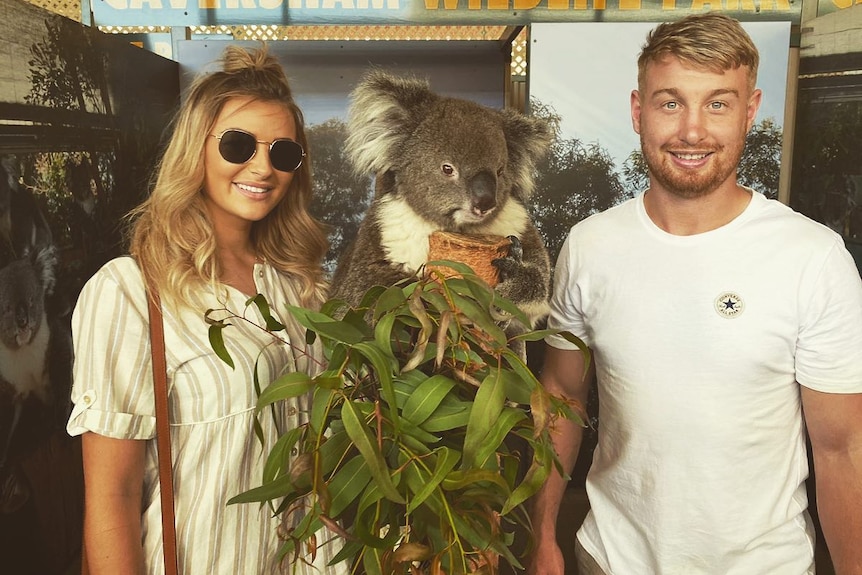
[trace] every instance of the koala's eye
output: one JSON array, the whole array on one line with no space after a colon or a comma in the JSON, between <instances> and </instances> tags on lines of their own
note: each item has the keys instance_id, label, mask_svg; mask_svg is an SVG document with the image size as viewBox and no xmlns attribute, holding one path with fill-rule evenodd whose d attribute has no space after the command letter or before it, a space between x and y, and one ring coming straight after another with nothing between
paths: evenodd
<instances>
[{"instance_id":1,"label":"koala's eye","mask_svg":"<svg viewBox=\"0 0 862 575\"><path fill-rule=\"evenodd\" d=\"M456 171L455 168L450 164L446 163L441 166L441 170L445 176L452 176L456 175Z\"/></svg>"}]
</instances>

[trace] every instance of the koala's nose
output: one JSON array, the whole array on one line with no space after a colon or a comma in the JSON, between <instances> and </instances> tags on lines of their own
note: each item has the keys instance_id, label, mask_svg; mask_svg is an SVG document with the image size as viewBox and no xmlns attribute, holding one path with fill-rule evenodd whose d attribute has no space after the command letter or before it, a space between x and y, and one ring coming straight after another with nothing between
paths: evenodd
<instances>
[{"instance_id":1,"label":"koala's nose","mask_svg":"<svg viewBox=\"0 0 862 575\"><path fill-rule=\"evenodd\" d=\"M496 177L490 172L484 171L478 173L470 179L468 186L470 193L472 206L473 210L482 214L486 213L491 210L496 206Z\"/></svg>"}]
</instances>

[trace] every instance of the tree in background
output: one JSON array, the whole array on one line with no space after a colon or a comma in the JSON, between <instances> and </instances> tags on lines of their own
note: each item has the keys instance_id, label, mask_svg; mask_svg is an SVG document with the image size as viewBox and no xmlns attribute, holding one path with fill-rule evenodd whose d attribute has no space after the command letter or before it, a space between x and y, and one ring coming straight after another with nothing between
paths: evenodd
<instances>
[{"instance_id":1,"label":"tree in background","mask_svg":"<svg viewBox=\"0 0 862 575\"><path fill-rule=\"evenodd\" d=\"M536 188L531 201L531 212L537 227L544 240L553 260L560 249L572 225L589 216L611 207L630 197L626 192L609 153L596 143L586 145L577 139L565 139L560 134L561 118L551 106L532 98L531 103L531 114L545 119L550 122L556 136L547 156L537 166Z\"/></svg>"},{"instance_id":2,"label":"tree in background","mask_svg":"<svg viewBox=\"0 0 862 575\"><path fill-rule=\"evenodd\" d=\"M333 271L339 256L356 235L359 226L370 203L372 193L369 177L355 175L349 160L344 153L344 143L347 137L346 123L336 118L332 118L320 124L309 126L307 130L313 173L314 197L311 210L315 216L330 226L330 248L324 264L328 271Z\"/></svg>"},{"instance_id":3,"label":"tree in background","mask_svg":"<svg viewBox=\"0 0 862 575\"><path fill-rule=\"evenodd\" d=\"M790 203L793 208L810 217L829 226L843 235L846 239L858 241L862 238L862 167L860 163L859 135L862 130L862 101L820 101L801 90L796 125L796 143L794 150Z\"/></svg>"},{"instance_id":4,"label":"tree in background","mask_svg":"<svg viewBox=\"0 0 862 575\"><path fill-rule=\"evenodd\" d=\"M782 131L772 118L766 118L760 122L753 125L746 138L746 143L740 163L738 174L740 183L753 189L772 199L776 199L778 195L780 170L782 138Z\"/></svg>"}]
</instances>

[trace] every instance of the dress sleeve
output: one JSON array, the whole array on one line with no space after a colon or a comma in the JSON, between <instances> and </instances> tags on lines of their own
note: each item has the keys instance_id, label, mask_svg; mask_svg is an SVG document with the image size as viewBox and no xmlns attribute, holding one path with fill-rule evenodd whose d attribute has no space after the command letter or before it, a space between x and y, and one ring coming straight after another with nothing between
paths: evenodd
<instances>
[{"instance_id":1,"label":"dress sleeve","mask_svg":"<svg viewBox=\"0 0 862 575\"><path fill-rule=\"evenodd\" d=\"M109 437L121 439L149 439L155 436L155 416L146 297L140 272L132 258L121 258L108 263L87 282L79 295L72 318L72 333L75 356L71 399L74 405L67 426L67 432L74 436L89 431Z\"/></svg>"},{"instance_id":2,"label":"dress sleeve","mask_svg":"<svg viewBox=\"0 0 862 575\"><path fill-rule=\"evenodd\" d=\"M814 390L829 393L862 393L862 280L851 256L838 238L828 254L819 273L813 273L814 278L811 288L805 291L800 312L801 320L796 349L796 373L798 383Z\"/></svg>"}]
</instances>

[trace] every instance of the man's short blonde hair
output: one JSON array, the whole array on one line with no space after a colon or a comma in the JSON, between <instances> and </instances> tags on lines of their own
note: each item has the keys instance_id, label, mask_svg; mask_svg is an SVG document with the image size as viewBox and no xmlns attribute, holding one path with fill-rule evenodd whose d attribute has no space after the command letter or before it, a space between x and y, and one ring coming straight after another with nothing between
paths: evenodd
<instances>
[{"instance_id":1,"label":"man's short blonde hair","mask_svg":"<svg viewBox=\"0 0 862 575\"><path fill-rule=\"evenodd\" d=\"M702 14L694 14L677 21L660 24L649 33L638 60L638 86L642 89L647 66L668 56L677 58L684 63L695 67L717 72L722 72L744 66L748 69L749 89L753 91L756 83L759 61L759 53L754 43L738 21L728 16L713 11Z\"/></svg>"}]
</instances>

